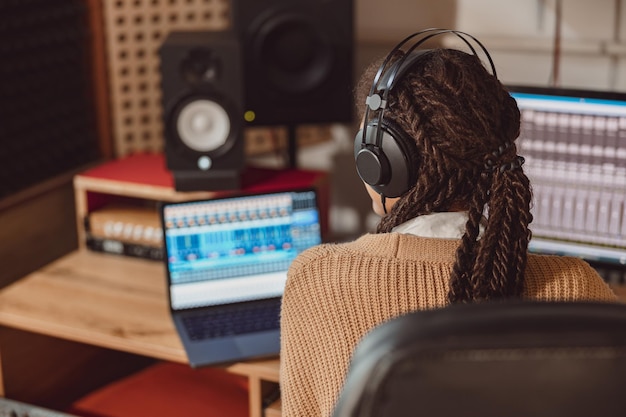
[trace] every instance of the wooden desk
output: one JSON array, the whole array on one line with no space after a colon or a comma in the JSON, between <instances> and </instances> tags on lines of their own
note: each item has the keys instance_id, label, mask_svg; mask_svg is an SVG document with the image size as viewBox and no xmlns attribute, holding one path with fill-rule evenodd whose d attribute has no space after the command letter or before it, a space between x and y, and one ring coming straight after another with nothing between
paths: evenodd
<instances>
[{"instance_id":1,"label":"wooden desk","mask_svg":"<svg viewBox=\"0 0 626 417\"><path fill-rule=\"evenodd\" d=\"M79 250L47 266L0 291L0 327L17 330L33 335L43 335L88 346L94 346L159 359L187 364L187 357L176 333L167 308L163 265L158 262L90 252L86 250ZM239 363L227 367L230 371L247 376L250 383L250 417L263 416L261 404L263 392L272 383L278 383L279 367L277 358ZM35 361L40 353L29 339L25 345L6 348L6 338L0 338L0 395L4 396L15 382L15 373L9 375L4 372L13 363L16 350L23 356L28 355L27 362ZM34 378L46 387L45 373L69 370L69 360L93 365L81 352L77 354L65 344L62 348L66 355ZM267 417L280 415L280 401L266 412ZM626 287L614 288L622 300L626 300ZM68 371L66 377L74 378L76 374ZM51 381L48 386L55 386Z\"/></svg>"},{"instance_id":2,"label":"wooden desk","mask_svg":"<svg viewBox=\"0 0 626 417\"><path fill-rule=\"evenodd\" d=\"M56 261L0 291L0 326L74 342L175 362L188 363L186 354L176 332L167 307L163 265L157 262L79 250ZM264 385L268 382L278 383L278 359L269 359L235 364L228 367L230 371L247 376L250 382L250 417L262 417L261 401ZM0 365L3 371L0 375L0 396L10 391L12 380L3 372L12 359L0 343ZM110 262L112 256L116 262Z\"/></svg>"},{"instance_id":3,"label":"wooden desk","mask_svg":"<svg viewBox=\"0 0 626 417\"><path fill-rule=\"evenodd\" d=\"M73 177L79 249L5 288L0 293L0 395L45 406L64 402L53 391L73 391L66 396L76 396L111 380L130 365L137 367L135 356L153 360L164 360L187 364L188 359L176 332L167 307L165 271L162 262L87 251L85 222L89 214L115 202L151 207L162 201L183 201L227 195L229 191L178 192L174 188L174 182L162 154L135 154L98 165ZM242 173L242 192L267 192L295 188L314 187L318 189L322 220L322 232L326 231L329 193L327 173L320 171L282 170L248 167ZM237 363L228 367L229 371L247 376L250 382L250 417L261 417L262 395L278 384L278 359ZM95 367L102 376L98 378L86 371ZM276 415L278 404L267 413ZM84 385L75 390L76 380Z\"/></svg>"}]
</instances>

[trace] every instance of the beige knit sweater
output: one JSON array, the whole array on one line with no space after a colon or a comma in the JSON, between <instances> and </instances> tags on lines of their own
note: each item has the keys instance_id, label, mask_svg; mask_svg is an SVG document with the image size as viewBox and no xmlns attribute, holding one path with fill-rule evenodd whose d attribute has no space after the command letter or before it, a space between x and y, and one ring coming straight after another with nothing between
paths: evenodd
<instances>
[{"instance_id":1,"label":"beige knit sweater","mask_svg":"<svg viewBox=\"0 0 626 417\"><path fill-rule=\"evenodd\" d=\"M345 377L353 349L362 336L376 325L390 318L412 310L437 308L447 304L448 282L458 240L426 238L396 233L366 235L351 243L322 245L304 252L294 261L290 270L283 300L281 323L281 369L282 417L330 416ZM550 256L530 255L526 273L525 296L530 299L549 300L588 300L615 301L616 297L607 285L587 263L576 258Z\"/></svg>"}]
</instances>

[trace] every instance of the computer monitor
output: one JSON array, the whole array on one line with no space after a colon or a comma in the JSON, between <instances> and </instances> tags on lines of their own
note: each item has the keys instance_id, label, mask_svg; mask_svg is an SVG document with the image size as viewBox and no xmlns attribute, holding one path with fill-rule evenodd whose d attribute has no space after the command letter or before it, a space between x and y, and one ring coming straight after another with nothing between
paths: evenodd
<instances>
[{"instance_id":1,"label":"computer monitor","mask_svg":"<svg viewBox=\"0 0 626 417\"><path fill-rule=\"evenodd\" d=\"M554 253L578 256L590 261L613 265L624 270L626 259L626 93L579 90L526 86L508 86L510 93L516 100L521 112L522 127L520 136L517 140L518 152L527 159L524 168L531 181L534 196L532 211L534 219L531 225L533 235L529 250L544 253Z\"/></svg>"}]
</instances>

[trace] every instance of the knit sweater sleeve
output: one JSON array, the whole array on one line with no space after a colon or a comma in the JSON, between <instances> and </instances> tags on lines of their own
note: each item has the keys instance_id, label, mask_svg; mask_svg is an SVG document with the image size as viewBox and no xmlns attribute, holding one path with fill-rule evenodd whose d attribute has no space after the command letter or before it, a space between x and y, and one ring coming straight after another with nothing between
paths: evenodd
<instances>
[{"instance_id":1,"label":"knit sweater sleeve","mask_svg":"<svg viewBox=\"0 0 626 417\"><path fill-rule=\"evenodd\" d=\"M290 270L283 300L281 316L281 359L280 379L282 403L282 417L300 417L330 415L333 405L333 393L339 392L341 380L336 375L341 373L349 359L350 352L345 351L346 334L335 333L336 321L350 321L344 310L333 308L333 299L337 297L332 288L324 285L322 277L332 278L339 270L329 257L324 257L324 249L319 248L304 253L295 260ZM326 258L326 262L319 262L319 258ZM330 357L327 352L335 352Z\"/></svg>"},{"instance_id":2,"label":"knit sweater sleeve","mask_svg":"<svg viewBox=\"0 0 626 417\"><path fill-rule=\"evenodd\" d=\"M579 301L599 301L612 302L617 301L617 297L608 285L588 263L577 258L562 256L530 255L526 271L525 288L525 298L544 300Z\"/></svg>"},{"instance_id":3,"label":"knit sweater sleeve","mask_svg":"<svg viewBox=\"0 0 626 417\"><path fill-rule=\"evenodd\" d=\"M281 316L281 367L282 417L326 417L330 416L344 382L353 349L364 335L375 326L391 318L409 311L445 305L450 262L433 262L432 266L426 267L420 262L400 261L391 254L399 252L399 236L377 236L378 249L364 250L357 245L323 245L304 252L293 262L289 272L283 300Z\"/></svg>"}]
</instances>

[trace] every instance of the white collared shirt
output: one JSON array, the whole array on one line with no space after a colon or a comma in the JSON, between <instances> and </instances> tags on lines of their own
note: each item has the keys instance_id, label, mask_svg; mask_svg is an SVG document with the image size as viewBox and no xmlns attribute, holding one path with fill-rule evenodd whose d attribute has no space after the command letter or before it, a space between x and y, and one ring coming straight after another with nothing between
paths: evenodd
<instances>
[{"instance_id":1,"label":"white collared shirt","mask_svg":"<svg viewBox=\"0 0 626 417\"><path fill-rule=\"evenodd\" d=\"M433 238L460 239L465 232L466 226L468 219L468 213L463 211L458 212L439 212L419 216L409 220L393 228L391 232L396 232L406 234L410 234L422 237ZM484 228L481 224L479 234L482 234Z\"/></svg>"}]
</instances>

